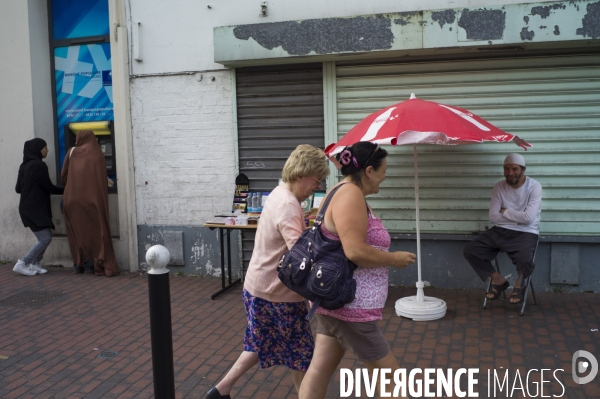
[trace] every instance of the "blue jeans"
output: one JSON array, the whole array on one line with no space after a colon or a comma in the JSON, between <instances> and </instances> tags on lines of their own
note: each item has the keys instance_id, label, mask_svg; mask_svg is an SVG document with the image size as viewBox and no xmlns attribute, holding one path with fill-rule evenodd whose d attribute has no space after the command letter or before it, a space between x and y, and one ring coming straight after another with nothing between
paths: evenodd
<instances>
[{"instance_id":1,"label":"blue jeans","mask_svg":"<svg viewBox=\"0 0 600 399\"><path fill-rule=\"evenodd\" d=\"M26 265L33 263L41 261L46 250L52 240L51 228L47 228L36 232L32 231L38 240L37 244L34 244L22 260Z\"/></svg>"}]
</instances>

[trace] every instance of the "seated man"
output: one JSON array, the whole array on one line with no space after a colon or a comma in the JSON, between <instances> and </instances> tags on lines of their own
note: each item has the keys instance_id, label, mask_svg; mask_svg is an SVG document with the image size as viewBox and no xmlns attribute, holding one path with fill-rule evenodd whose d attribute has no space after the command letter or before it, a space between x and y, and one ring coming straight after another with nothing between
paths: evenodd
<instances>
[{"instance_id":1,"label":"seated man","mask_svg":"<svg viewBox=\"0 0 600 399\"><path fill-rule=\"evenodd\" d=\"M491 291L487 295L489 299L497 299L503 291L509 287L508 281L496 271L491 262L496 256L500 250L505 251L517 268L518 274L510 299L510 303L519 303L523 301L524 289L524 279L530 276L534 270L533 255L538 241L541 206L542 188L539 182L525 175L525 160L520 154L509 154L504 161L504 173L505 179L496 183L493 188L489 214L489 219L495 226L480 235L464 247L464 256L483 282L490 276L492 282Z\"/></svg>"}]
</instances>

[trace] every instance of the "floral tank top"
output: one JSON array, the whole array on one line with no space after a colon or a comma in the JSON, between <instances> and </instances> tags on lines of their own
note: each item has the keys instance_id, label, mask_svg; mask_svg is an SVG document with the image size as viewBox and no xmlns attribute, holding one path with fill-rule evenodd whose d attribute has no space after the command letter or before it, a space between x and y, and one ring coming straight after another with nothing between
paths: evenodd
<instances>
[{"instance_id":1,"label":"floral tank top","mask_svg":"<svg viewBox=\"0 0 600 399\"><path fill-rule=\"evenodd\" d=\"M316 313L351 322L364 322L382 319L382 310L386 302L388 291L388 266L383 267L369 268L358 267L354 272L354 278L356 281L356 293L354 301L337 310L330 310L319 308ZM367 232L366 243L377 249L384 251L388 251L391 243L391 239L389 234L381 221L369 212L368 228ZM330 239L339 240L339 236L328 231L321 225L321 230L324 236Z\"/></svg>"}]
</instances>

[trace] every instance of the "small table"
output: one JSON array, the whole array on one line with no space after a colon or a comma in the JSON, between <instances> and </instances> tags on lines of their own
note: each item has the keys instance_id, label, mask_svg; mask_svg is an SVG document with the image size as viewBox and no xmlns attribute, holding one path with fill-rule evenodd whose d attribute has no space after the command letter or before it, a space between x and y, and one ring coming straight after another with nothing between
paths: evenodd
<instances>
[{"instance_id":1,"label":"small table","mask_svg":"<svg viewBox=\"0 0 600 399\"><path fill-rule=\"evenodd\" d=\"M242 282L240 278L232 282L231 263L230 233L234 230L256 230L258 225L230 225L206 223L203 226L212 230L219 229L220 255L220 263L222 278L222 289L210 296L212 300L216 299L217 297L236 285ZM225 264L224 260L225 256L224 247L224 237L227 237L227 256L228 278L228 285L226 285L225 278Z\"/></svg>"}]
</instances>

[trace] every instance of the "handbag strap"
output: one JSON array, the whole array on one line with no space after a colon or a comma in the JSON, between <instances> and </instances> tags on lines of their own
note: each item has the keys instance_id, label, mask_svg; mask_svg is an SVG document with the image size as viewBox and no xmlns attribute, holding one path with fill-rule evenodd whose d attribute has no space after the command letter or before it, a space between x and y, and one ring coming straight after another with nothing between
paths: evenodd
<instances>
[{"instance_id":1,"label":"handbag strap","mask_svg":"<svg viewBox=\"0 0 600 399\"><path fill-rule=\"evenodd\" d=\"M320 305L322 298L318 297L319 298L316 298L312 305L312 306L309 311L305 317L305 320L310 321L310 320L314 315L316 312L316 311Z\"/></svg>"},{"instance_id":2,"label":"handbag strap","mask_svg":"<svg viewBox=\"0 0 600 399\"><path fill-rule=\"evenodd\" d=\"M337 186L332 190L323 204L317 217L315 220L314 224L321 225L323 219L330 201L338 189L348 183L344 183Z\"/></svg>"}]
</instances>

